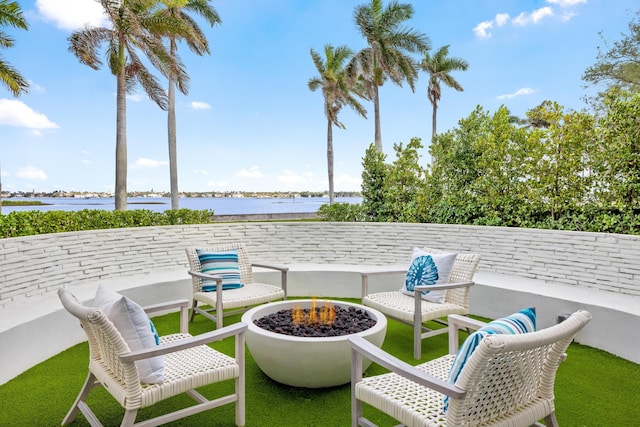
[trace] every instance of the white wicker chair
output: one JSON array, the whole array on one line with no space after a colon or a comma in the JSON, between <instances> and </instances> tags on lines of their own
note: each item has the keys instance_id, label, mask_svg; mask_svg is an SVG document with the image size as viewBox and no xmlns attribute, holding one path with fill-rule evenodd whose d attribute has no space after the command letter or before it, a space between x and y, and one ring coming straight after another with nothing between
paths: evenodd
<instances>
[{"instance_id":1,"label":"white wicker chair","mask_svg":"<svg viewBox=\"0 0 640 427\"><path fill-rule=\"evenodd\" d=\"M288 267L280 265L250 262L245 243L229 243L203 247L186 247L190 268L189 273L192 277L193 295L192 311L190 320L192 321L196 313L203 315L216 323L218 328L223 327L223 317L244 312L251 306L278 300L285 300L287 295L287 279ZM238 261L240 272L240 279L244 286L238 289L231 289L223 290L221 284L222 277L201 272L201 265L196 249L212 252L221 252L233 250L238 251ZM254 282L252 267L258 267L281 271L281 287L268 284ZM202 292L202 279L212 279L217 281L216 292ZM199 301L210 308L204 309L197 306Z\"/></svg>"},{"instance_id":2,"label":"white wicker chair","mask_svg":"<svg viewBox=\"0 0 640 427\"><path fill-rule=\"evenodd\" d=\"M102 425L86 402L89 393L95 386L102 385L125 409L121 426L155 426L227 404L235 403L235 422L237 426L245 426L245 354L244 335L247 325L240 323L193 337L187 333L188 300L181 300L144 308L147 313L180 308L180 333L160 337L160 346L132 352L120 333L100 309L81 305L67 289L60 288L58 292L59 297L66 310L78 319L88 338L90 352L89 373L84 385L76 400L64 419L62 425L72 423L80 410L92 426ZM197 403L192 406L135 424L136 415L139 409L153 405L163 400L187 392ZM141 384L134 361L164 355L164 382L157 384ZM234 393L210 401L194 389L222 381L235 381ZM235 335L235 357L228 356L213 349L205 344Z\"/></svg>"},{"instance_id":3,"label":"white wicker chair","mask_svg":"<svg viewBox=\"0 0 640 427\"><path fill-rule=\"evenodd\" d=\"M459 327L476 329L484 324L462 316L449 315L449 330L450 354L415 367L397 359L360 337L349 337L352 353L352 426L375 426L363 416L363 402L380 410L408 426L508 426L512 427L538 425L540 420L544 420L546 426L557 426L554 405L554 382L559 363L565 358L565 351L575 336L592 318L589 312L580 309L562 323L536 332L512 335L504 334L488 335L481 341L463 368L455 384L446 382L457 348ZM363 378L362 373L363 356L392 371L386 374ZM445 395L449 396L448 411L443 408Z\"/></svg>"},{"instance_id":4,"label":"white wicker chair","mask_svg":"<svg viewBox=\"0 0 640 427\"><path fill-rule=\"evenodd\" d=\"M366 272L361 272L362 280L362 304L378 310L387 316L412 326L414 330L414 359L421 359L422 339L448 332L448 328L430 329L423 324L431 320L446 326L446 321L442 319L451 314L459 314L463 315L469 313L469 290L473 284L473 277L481 257L476 254L458 254L450 274L448 283L429 286L414 287L416 297L407 295L399 291L390 291L368 294L368 276L396 273L406 273L406 270L397 270ZM420 293L424 290L446 290L445 303L438 303L427 301L421 298ZM436 254L443 252L435 249L423 248L427 252ZM396 288L400 288L402 284L398 283Z\"/></svg>"}]
</instances>

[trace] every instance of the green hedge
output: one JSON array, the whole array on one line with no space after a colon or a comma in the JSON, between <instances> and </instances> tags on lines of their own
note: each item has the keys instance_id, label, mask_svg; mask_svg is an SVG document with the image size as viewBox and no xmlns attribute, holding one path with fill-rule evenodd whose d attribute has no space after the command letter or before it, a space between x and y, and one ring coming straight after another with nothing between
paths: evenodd
<instances>
[{"instance_id":1,"label":"green hedge","mask_svg":"<svg viewBox=\"0 0 640 427\"><path fill-rule=\"evenodd\" d=\"M181 209L158 212L143 209L124 211L114 211L85 209L80 211L30 211L14 212L4 215L0 214L0 238L4 238L53 233L116 228L209 223L213 221L214 210L199 210Z\"/></svg>"}]
</instances>

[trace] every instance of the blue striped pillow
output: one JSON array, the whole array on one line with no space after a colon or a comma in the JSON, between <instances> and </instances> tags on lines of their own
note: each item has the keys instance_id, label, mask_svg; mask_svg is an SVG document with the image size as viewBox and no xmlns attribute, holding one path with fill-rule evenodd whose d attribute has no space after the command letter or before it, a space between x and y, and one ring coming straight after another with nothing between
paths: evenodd
<instances>
[{"instance_id":1,"label":"blue striped pillow","mask_svg":"<svg viewBox=\"0 0 640 427\"><path fill-rule=\"evenodd\" d=\"M532 332L536 331L536 315L535 308L531 307L520 311L511 315L490 322L473 333L466 339L458 351L451 366L447 381L454 385L468 359L484 337L493 334L516 334ZM445 412L448 405L448 396L445 396Z\"/></svg>"},{"instance_id":2,"label":"blue striped pillow","mask_svg":"<svg viewBox=\"0 0 640 427\"><path fill-rule=\"evenodd\" d=\"M208 252L196 248L196 252L199 258L202 273L214 274L222 276L222 284L223 290L241 288L243 285L240 279L240 272L238 262L238 254L236 250L221 252ZM216 290L216 281L209 279L202 279L202 290L205 292L211 292Z\"/></svg>"}]
</instances>

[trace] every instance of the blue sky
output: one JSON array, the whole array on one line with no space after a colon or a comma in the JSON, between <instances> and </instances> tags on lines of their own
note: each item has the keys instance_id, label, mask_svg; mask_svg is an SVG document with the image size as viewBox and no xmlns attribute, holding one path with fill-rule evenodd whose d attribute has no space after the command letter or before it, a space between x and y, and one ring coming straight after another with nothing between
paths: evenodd
<instances>
[{"instance_id":1,"label":"blue sky","mask_svg":"<svg viewBox=\"0 0 640 427\"><path fill-rule=\"evenodd\" d=\"M213 54L199 58L183 46L180 51L191 78L190 93L176 98L179 186L181 191L327 191L326 126L321 92L310 92L306 82L317 73L309 54L310 47L321 53L325 44L346 45L356 51L366 46L353 21L353 10L368 0L212 0L223 24L206 30ZM438 132L453 128L478 105L492 112L503 104L520 117L546 99L556 101L568 109L584 109L582 73L596 61L597 47L603 45L599 31L610 41L619 40L639 7L637 0L414 0L415 14L409 25L429 36L433 50L449 43L451 54L469 61L469 70L454 74L465 90L461 93L444 87L438 113ZM28 32L9 29L17 46L0 52L32 84L29 94L16 98L0 86L0 161L3 191L113 191L115 148L115 79L104 66L97 72L82 64L68 50L68 36L86 22L101 25L100 4L91 0L18 0L30 25ZM128 191L168 191L169 181L166 116L141 90L127 99ZM427 148L431 133L431 107L426 96L427 77L423 72L414 91L387 82L380 91L382 144L390 162L394 157L392 144L420 137L426 147L421 154L425 166L429 161ZM334 129L335 187L336 191L360 190L362 166L361 160L374 135L373 104L363 103L369 114L367 121L346 108L340 116L347 130Z\"/></svg>"}]
</instances>

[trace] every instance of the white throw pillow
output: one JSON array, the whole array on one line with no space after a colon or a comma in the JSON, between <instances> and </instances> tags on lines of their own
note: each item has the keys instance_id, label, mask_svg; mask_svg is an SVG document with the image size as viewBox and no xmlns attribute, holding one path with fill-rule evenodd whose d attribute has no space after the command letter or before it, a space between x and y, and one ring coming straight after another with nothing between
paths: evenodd
<instances>
[{"instance_id":1,"label":"white throw pillow","mask_svg":"<svg viewBox=\"0 0 640 427\"><path fill-rule=\"evenodd\" d=\"M153 324L140 305L126 297L100 284L95 295L94 303L97 308L101 309L118 330L129 347L133 351L154 347L158 345L158 338ZM164 356L157 356L152 358L141 360L135 362L141 382L151 384L164 382Z\"/></svg>"},{"instance_id":2,"label":"white throw pillow","mask_svg":"<svg viewBox=\"0 0 640 427\"><path fill-rule=\"evenodd\" d=\"M457 256L457 253L448 253L432 254L414 246L412 256L412 263L417 258L423 256L431 256L436 266L438 274L438 278L435 284L442 284L449 283L449 277ZM446 291L442 290L437 291L430 291L426 294L422 294L422 298L431 302L442 303L445 301ZM416 295L412 292L408 292L403 287L402 292L411 295Z\"/></svg>"}]
</instances>

